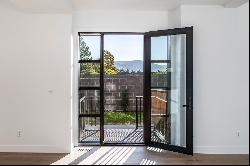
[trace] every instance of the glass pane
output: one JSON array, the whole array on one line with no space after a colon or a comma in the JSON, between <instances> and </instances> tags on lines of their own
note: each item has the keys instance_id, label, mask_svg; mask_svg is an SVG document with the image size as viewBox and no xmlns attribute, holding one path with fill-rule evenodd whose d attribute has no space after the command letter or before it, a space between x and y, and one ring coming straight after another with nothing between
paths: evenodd
<instances>
[{"instance_id":1,"label":"glass pane","mask_svg":"<svg viewBox=\"0 0 250 166\"><path fill-rule=\"evenodd\" d=\"M105 95L104 104L105 109L104 116L104 143L135 144L143 143L143 85L143 47L144 35L104 35L104 39L105 43L104 48L104 97Z\"/></svg>"},{"instance_id":2,"label":"glass pane","mask_svg":"<svg viewBox=\"0 0 250 166\"><path fill-rule=\"evenodd\" d=\"M100 91L98 90L83 90L85 91L80 91L79 95L80 101L80 114L100 114Z\"/></svg>"},{"instance_id":3,"label":"glass pane","mask_svg":"<svg viewBox=\"0 0 250 166\"><path fill-rule=\"evenodd\" d=\"M169 60L168 55L168 38L169 40L168 36L163 36L159 37L151 37L151 60Z\"/></svg>"},{"instance_id":4,"label":"glass pane","mask_svg":"<svg viewBox=\"0 0 250 166\"><path fill-rule=\"evenodd\" d=\"M168 75L170 71L170 68L168 68L169 64L165 63L151 63L151 87L167 87L168 85L167 86L168 79Z\"/></svg>"},{"instance_id":5,"label":"glass pane","mask_svg":"<svg viewBox=\"0 0 250 166\"><path fill-rule=\"evenodd\" d=\"M100 64L98 63L82 63L80 67L80 81L79 86L82 87L100 87Z\"/></svg>"},{"instance_id":6,"label":"glass pane","mask_svg":"<svg viewBox=\"0 0 250 166\"><path fill-rule=\"evenodd\" d=\"M99 60L100 58L100 50L101 36L80 36L80 59L83 60Z\"/></svg>"},{"instance_id":7,"label":"glass pane","mask_svg":"<svg viewBox=\"0 0 250 166\"><path fill-rule=\"evenodd\" d=\"M100 118L98 117L84 117L79 119L80 137L80 142L83 143L100 143Z\"/></svg>"},{"instance_id":8,"label":"glass pane","mask_svg":"<svg viewBox=\"0 0 250 166\"><path fill-rule=\"evenodd\" d=\"M170 92L163 89L152 89L151 117L152 141L154 142L174 145L177 146L186 147L186 108L182 106L186 104L186 39L186 35L173 35L166 37L160 37L156 39L151 40L157 40L152 43L152 53L154 60L165 60L162 58L165 54L165 57L171 57L171 63L162 64L163 66L161 70L156 69L156 63L152 63L151 67L152 73L152 87L169 87L171 88ZM160 47L157 50L156 47ZM162 56L156 56L161 54Z\"/></svg>"},{"instance_id":9,"label":"glass pane","mask_svg":"<svg viewBox=\"0 0 250 166\"><path fill-rule=\"evenodd\" d=\"M151 92L151 129L152 131L151 140L154 142L168 144L170 139L169 130L170 132L169 128L170 120L167 115L167 106L168 108L167 101L167 96L168 92L166 90L160 89L152 89Z\"/></svg>"},{"instance_id":10,"label":"glass pane","mask_svg":"<svg viewBox=\"0 0 250 166\"><path fill-rule=\"evenodd\" d=\"M171 58L172 56L171 65L172 69L171 76L171 94L170 98L171 98L170 102L171 108L171 144L174 145L179 146L186 147L186 108L182 106L187 104L186 101L186 35L174 35L170 37Z\"/></svg>"}]
</instances>

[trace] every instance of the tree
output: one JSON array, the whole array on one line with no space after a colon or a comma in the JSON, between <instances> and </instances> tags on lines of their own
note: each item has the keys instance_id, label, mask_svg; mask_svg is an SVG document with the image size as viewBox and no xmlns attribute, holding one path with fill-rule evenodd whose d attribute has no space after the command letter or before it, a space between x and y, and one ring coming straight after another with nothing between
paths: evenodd
<instances>
[{"instance_id":1,"label":"tree","mask_svg":"<svg viewBox=\"0 0 250 166\"><path fill-rule=\"evenodd\" d=\"M80 59L83 60L92 60L91 55L91 53L88 46L87 45L82 36L80 38Z\"/></svg>"},{"instance_id":2,"label":"tree","mask_svg":"<svg viewBox=\"0 0 250 166\"><path fill-rule=\"evenodd\" d=\"M144 73L140 70L139 70L135 73L139 74Z\"/></svg>"},{"instance_id":3,"label":"tree","mask_svg":"<svg viewBox=\"0 0 250 166\"><path fill-rule=\"evenodd\" d=\"M104 68L105 74L109 74L111 75L118 74L119 70L119 69L115 67L114 55L109 52L108 50L104 50Z\"/></svg>"},{"instance_id":4,"label":"tree","mask_svg":"<svg viewBox=\"0 0 250 166\"><path fill-rule=\"evenodd\" d=\"M160 75L167 75L168 74L168 70L167 67L165 71L161 70L163 71L159 70L155 72L153 72L153 75L157 75L155 76Z\"/></svg>"},{"instance_id":5,"label":"tree","mask_svg":"<svg viewBox=\"0 0 250 166\"><path fill-rule=\"evenodd\" d=\"M129 73L133 74L137 73L133 70Z\"/></svg>"},{"instance_id":6,"label":"tree","mask_svg":"<svg viewBox=\"0 0 250 166\"><path fill-rule=\"evenodd\" d=\"M116 74L120 71L115 67L114 59L114 55L112 55L109 51L105 50L104 51L104 68L105 74L109 74L111 75ZM89 47L87 46L86 42L85 42L83 37L81 35L80 40L80 59L83 60L93 60L93 58L91 56L92 54ZM100 64L90 63L85 63L81 64L81 72L85 73L86 74L100 74Z\"/></svg>"},{"instance_id":7,"label":"tree","mask_svg":"<svg viewBox=\"0 0 250 166\"><path fill-rule=\"evenodd\" d=\"M90 50L88 49L90 49L87 45L82 36L80 38L80 59L83 60L92 60L91 54L92 54ZM81 67L81 72L85 73L86 74L99 74L100 72L100 66L97 64L83 63L82 65L81 63L80 69Z\"/></svg>"},{"instance_id":8,"label":"tree","mask_svg":"<svg viewBox=\"0 0 250 166\"><path fill-rule=\"evenodd\" d=\"M123 90L121 94L121 99L122 99L121 101L121 105L124 112L127 112L128 111L129 103L129 93L128 89L124 89L126 90Z\"/></svg>"}]
</instances>

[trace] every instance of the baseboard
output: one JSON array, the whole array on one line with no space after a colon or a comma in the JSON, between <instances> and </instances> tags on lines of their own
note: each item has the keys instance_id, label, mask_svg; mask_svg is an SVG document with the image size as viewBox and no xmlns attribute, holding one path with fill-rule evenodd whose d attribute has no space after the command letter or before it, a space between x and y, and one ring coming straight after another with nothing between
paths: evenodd
<instances>
[{"instance_id":1,"label":"baseboard","mask_svg":"<svg viewBox=\"0 0 250 166\"><path fill-rule=\"evenodd\" d=\"M19 153L19 152L22 153L61 153L66 154L71 152L71 150L69 149L59 147L55 146L47 145L0 145L0 152L5 152L16 153L14 152Z\"/></svg>"},{"instance_id":2,"label":"baseboard","mask_svg":"<svg viewBox=\"0 0 250 166\"><path fill-rule=\"evenodd\" d=\"M194 148L194 153L205 154L249 154L249 147L243 146L197 146L195 147Z\"/></svg>"}]
</instances>

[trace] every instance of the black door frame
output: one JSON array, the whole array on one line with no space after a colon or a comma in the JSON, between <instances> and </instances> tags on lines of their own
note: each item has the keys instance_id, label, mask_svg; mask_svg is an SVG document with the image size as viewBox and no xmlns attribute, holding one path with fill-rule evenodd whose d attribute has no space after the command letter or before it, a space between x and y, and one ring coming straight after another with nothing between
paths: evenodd
<instances>
[{"instance_id":1,"label":"black door frame","mask_svg":"<svg viewBox=\"0 0 250 166\"><path fill-rule=\"evenodd\" d=\"M184 28L180 28L165 30L156 31L152 31L147 33L141 32L79 32L78 35L87 34L101 34L101 44L100 42L101 50L100 65L101 69L100 78L100 135L100 145L113 145L115 144L108 144L104 144L104 87L104 63L103 59L104 39L104 35L144 35L144 71L143 98L144 118L143 122L144 130L144 144L148 146L152 146L161 148L172 151L179 152L187 154L193 154L193 27L188 27ZM187 144L186 148L171 145L159 144L151 142L151 118L150 114L151 106L151 88L150 90L151 84L151 47L150 49L151 44L150 37L154 36L175 35L179 34L186 34L187 39L186 54L187 58L186 59L186 65L187 71L186 75L187 85L187 90L186 95L188 100L187 103L187 110L186 129L186 144ZM119 145L125 146L127 144L121 144ZM120 144L116 144L114 145L118 145Z\"/></svg>"},{"instance_id":2,"label":"black door frame","mask_svg":"<svg viewBox=\"0 0 250 166\"><path fill-rule=\"evenodd\" d=\"M86 36L91 35L96 36L100 36L100 60L79 60L79 64L84 63L100 63L100 86L99 88L93 87L89 87L87 88L83 87L79 87L79 90L100 90L100 114L98 115L79 115L79 119L81 117L99 117L100 119L100 146L106 146L104 145L111 146L120 146L118 145L125 146L136 145L140 146L145 144L126 144L124 143L120 144L108 143L104 143L104 119L104 111L105 113L104 106L104 36L107 35L140 35L144 36L146 34L143 32L78 32L78 37L86 35ZM80 129L78 124L78 131L80 134ZM79 143L82 144L80 141L79 139ZM80 106L78 109L80 110ZM80 138L81 137L77 138L80 139Z\"/></svg>"},{"instance_id":3,"label":"black door frame","mask_svg":"<svg viewBox=\"0 0 250 166\"><path fill-rule=\"evenodd\" d=\"M80 60L78 61L79 65L84 64L91 63L96 64L100 64L100 73L99 80L100 78L100 83L99 87L88 87L80 86L78 87L78 91L91 90L96 90L100 91L100 113L98 114L81 114L80 111L80 99L78 99L79 103L79 105L78 110L79 108L78 115L78 143L81 144L83 143L80 140L80 131L79 122L80 118L89 117L100 118L100 124L103 123L101 118L103 115L102 111L103 107L103 98L104 100L103 89L104 84L103 81L103 74L102 74L104 69L103 60L103 53L102 49L103 43L103 35L100 33L84 33L84 35L80 35L83 34L79 32L78 35L79 40L78 40L80 45L80 36L100 36L100 59L98 60ZM102 125L100 125L100 144L102 144L104 136ZM80 81L80 76L78 79L78 84Z\"/></svg>"},{"instance_id":4,"label":"black door frame","mask_svg":"<svg viewBox=\"0 0 250 166\"><path fill-rule=\"evenodd\" d=\"M193 155L193 27L188 27L184 28L180 28L165 30L156 31L145 33L144 40L144 96L144 134L144 139L145 145L148 145L172 151ZM151 37L167 36L174 35L178 35L180 34L186 34L186 100L186 104L187 109L186 114L186 148L172 145L165 144L155 143L151 141Z\"/></svg>"}]
</instances>

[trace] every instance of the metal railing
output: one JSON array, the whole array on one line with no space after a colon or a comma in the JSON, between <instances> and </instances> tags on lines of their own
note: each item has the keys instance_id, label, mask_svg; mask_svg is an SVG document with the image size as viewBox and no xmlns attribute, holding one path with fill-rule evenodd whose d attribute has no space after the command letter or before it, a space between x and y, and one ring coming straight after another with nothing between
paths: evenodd
<instances>
[{"instance_id":1,"label":"metal railing","mask_svg":"<svg viewBox=\"0 0 250 166\"><path fill-rule=\"evenodd\" d=\"M99 108L100 103L99 105L99 99L98 99L95 97L87 97L85 96L80 99L80 110L79 114L83 116L83 117L87 119L81 122L84 123L82 127L86 126L84 125L89 125L89 123L92 127L93 125L96 126L97 124L97 117L92 116L92 115L96 115L99 114L100 106ZM94 123L93 121L94 119Z\"/></svg>"},{"instance_id":2,"label":"metal railing","mask_svg":"<svg viewBox=\"0 0 250 166\"><path fill-rule=\"evenodd\" d=\"M168 142L169 140L169 133L168 129L170 124L169 123L170 120L167 114L167 100L165 100L157 96L151 96L152 100L151 110L152 111L151 114L152 117L155 117L153 122L152 126L151 126L154 132L153 132L155 135L155 139L159 139L158 141L156 140L154 141L159 142L157 141L164 142Z\"/></svg>"},{"instance_id":3,"label":"metal railing","mask_svg":"<svg viewBox=\"0 0 250 166\"><path fill-rule=\"evenodd\" d=\"M151 96L152 100L151 108L152 110L151 115L154 116L165 116L166 114L167 105L167 101L159 97L155 96Z\"/></svg>"},{"instance_id":4,"label":"metal railing","mask_svg":"<svg viewBox=\"0 0 250 166\"><path fill-rule=\"evenodd\" d=\"M137 130L140 124L141 127L142 123L142 118L143 114L142 116L143 110L143 102L142 104L143 100L143 96L136 96L136 128Z\"/></svg>"}]
</instances>

